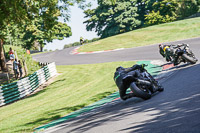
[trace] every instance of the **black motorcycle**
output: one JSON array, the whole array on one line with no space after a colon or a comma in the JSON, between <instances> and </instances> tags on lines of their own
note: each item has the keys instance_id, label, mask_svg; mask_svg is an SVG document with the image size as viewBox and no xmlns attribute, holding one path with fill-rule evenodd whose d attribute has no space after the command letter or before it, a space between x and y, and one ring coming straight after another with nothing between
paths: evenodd
<instances>
[{"instance_id":1,"label":"black motorcycle","mask_svg":"<svg viewBox=\"0 0 200 133\"><path fill-rule=\"evenodd\" d=\"M164 47L164 49L166 52L166 59L167 61L171 61L175 64L173 65L177 65L181 63L182 62L186 63L186 62L190 63L195 64L198 60L193 53L191 49L190 49L188 44L180 44L176 45L172 45Z\"/></svg>"},{"instance_id":2,"label":"black motorcycle","mask_svg":"<svg viewBox=\"0 0 200 133\"><path fill-rule=\"evenodd\" d=\"M137 77L133 77L132 75L125 74L121 74L117 71L116 71L114 76L115 82L118 87L122 85L128 87L126 88L130 88L133 93L137 97L139 97L145 100L150 99L153 93L157 92L158 91L162 91L165 89L150 75L152 74L148 73L146 69L141 70L136 70L141 74ZM147 66L146 64L145 66Z\"/></svg>"},{"instance_id":3,"label":"black motorcycle","mask_svg":"<svg viewBox=\"0 0 200 133\"><path fill-rule=\"evenodd\" d=\"M177 64L182 63L180 62L185 62L183 63L187 62L190 63L195 64L198 60L190 49L188 44L180 44L182 45L178 45L178 46L174 48L176 48L175 55L176 59L177 57L176 61L177 59Z\"/></svg>"}]
</instances>

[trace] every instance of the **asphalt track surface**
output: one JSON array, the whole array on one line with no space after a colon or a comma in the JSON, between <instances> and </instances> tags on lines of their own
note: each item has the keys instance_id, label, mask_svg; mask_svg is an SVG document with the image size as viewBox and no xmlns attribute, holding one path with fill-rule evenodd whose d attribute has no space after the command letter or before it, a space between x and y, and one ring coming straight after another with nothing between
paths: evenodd
<instances>
[{"instance_id":1,"label":"asphalt track surface","mask_svg":"<svg viewBox=\"0 0 200 133\"><path fill-rule=\"evenodd\" d=\"M171 76L166 78L159 81L164 87L166 91L159 93L155 94L151 99L145 101L139 98L132 98L125 101L120 100L120 99L107 104L97 110L94 110L94 112L88 113L79 117L74 118L54 127L49 128L45 132L67 133L76 132L80 133L84 132L91 133L108 133L119 132L128 133L130 132L139 133L199 133L200 131L200 70L200 66L199 61L194 65L179 65L179 67L174 67L170 70L174 72ZM49 53L44 56L40 55L33 57L36 59L42 61L48 54L51 58L47 61L56 61L57 66L58 65L85 64L106 62L113 61L143 60L162 60L161 56L158 53L158 45L150 45L152 46L141 47L122 50L98 54L78 55L70 55L67 53L71 49L66 49L61 51L57 51L54 53ZM189 43L192 50L198 59L200 60L200 37L195 39L185 40L181 42ZM179 43L178 41L173 43Z\"/></svg>"},{"instance_id":2,"label":"asphalt track surface","mask_svg":"<svg viewBox=\"0 0 200 133\"><path fill-rule=\"evenodd\" d=\"M86 54L71 55L70 52L75 48L69 48L62 50L58 50L53 52L41 54L33 56L33 58L39 61L44 63L47 62L55 62L57 66L58 65L67 65L86 64L90 64L107 62L122 61L142 60L162 60L162 58L158 51L158 44L156 44L154 45L146 46L144 47L130 48L122 50L116 51L106 52L102 53ZM196 50L199 48L198 43L200 46L200 38L194 38L196 39L192 39L181 41L172 42L173 44L182 43L188 43L191 45L191 49L196 53ZM169 43L164 43L167 44Z\"/></svg>"}]
</instances>

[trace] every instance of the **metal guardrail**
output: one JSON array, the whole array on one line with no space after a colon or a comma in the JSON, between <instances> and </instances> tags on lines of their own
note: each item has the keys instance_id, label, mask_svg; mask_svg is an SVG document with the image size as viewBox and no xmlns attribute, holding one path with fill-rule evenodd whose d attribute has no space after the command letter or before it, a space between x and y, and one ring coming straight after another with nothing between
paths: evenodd
<instances>
[{"instance_id":1,"label":"metal guardrail","mask_svg":"<svg viewBox=\"0 0 200 133\"><path fill-rule=\"evenodd\" d=\"M45 83L47 81L52 77L56 75L57 73L57 72L56 68L55 63L51 63L47 65L35 72L31 75L16 82L12 83L2 86L0 86L0 106L2 106L8 104L25 97L26 96L30 94L34 91L41 85Z\"/></svg>"}]
</instances>

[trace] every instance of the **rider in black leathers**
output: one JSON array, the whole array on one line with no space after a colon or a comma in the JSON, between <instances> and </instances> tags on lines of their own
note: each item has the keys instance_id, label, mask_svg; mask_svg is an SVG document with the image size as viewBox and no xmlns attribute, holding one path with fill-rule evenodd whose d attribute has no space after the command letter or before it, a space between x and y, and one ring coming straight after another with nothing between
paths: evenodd
<instances>
[{"instance_id":1,"label":"rider in black leathers","mask_svg":"<svg viewBox=\"0 0 200 133\"><path fill-rule=\"evenodd\" d=\"M140 65L133 65L132 67L126 68L121 67L121 66L117 68L114 76L114 81L115 79L116 85L117 85L119 89L120 97L122 100L126 100L127 99L136 96L132 93L126 94L126 90L130 87L125 84L123 84L123 79L120 78L124 78L126 76L131 76L133 79L134 81L134 77L139 77L140 73L139 73L138 69L140 70L144 70L144 64ZM119 75L121 76L118 76Z\"/></svg>"},{"instance_id":2,"label":"rider in black leathers","mask_svg":"<svg viewBox=\"0 0 200 133\"><path fill-rule=\"evenodd\" d=\"M139 78L147 81L150 79L145 79L145 78L141 76L141 72L142 72L146 71L144 67L146 66L145 64L139 65L135 64L137 65L133 65L132 67L126 68L121 67L121 66L117 68L115 73L114 75L114 79L116 84L119 89L120 97L122 100L126 100L127 99L136 96L132 93L126 94L127 89L130 87L130 83L134 82L135 81L137 82ZM163 87L151 76L151 82L152 86L150 91L153 93L157 91L163 91ZM145 84L147 82L139 80L141 81L138 82ZM154 85L158 86L158 89L154 88Z\"/></svg>"}]
</instances>

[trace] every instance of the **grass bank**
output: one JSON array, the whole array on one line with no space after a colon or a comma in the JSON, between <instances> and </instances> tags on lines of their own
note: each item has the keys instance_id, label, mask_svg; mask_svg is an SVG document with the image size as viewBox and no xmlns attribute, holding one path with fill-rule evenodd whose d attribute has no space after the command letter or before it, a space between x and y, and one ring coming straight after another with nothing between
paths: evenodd
<instances>
[{"instance_id":1,"label":"grass bank","mask_svg":"<svg viewBox=\"0 0 200 133\"><path fill-rule=\"evenodd\" d=\"M62 66L57 66L57 69L60 74L62 74L55 78L55 82L50 85L46 88L38 93L27 98L6 106L0 108L0 133L23 132L32 132L34 128L64 116L69 113L84 107L101 99L114 92L118 90L114 82L113 77L116 67L120 66L129 67L136 63L132 61L130 62L117 62L97 64L82 65Z\"/></svg>"},{"instance_id":2,"label":"grass bank","mask_svg":"<svg viewBox=\"0 0 200 133\"><path fill-rule=\"evenodd\" d=\"M31 54L32 56L41 54L48 53L48 51L43 51L45 52L40 52Z\"/></svg>"},{"instance_id":3,"label":"grass bank","mask_svg":"<svg viewBox=\"0 0 200 133\"><path fill-rule=\"evenodd\" d=\"M179 21L152 26L149 27L136 30L122 34L106 38L83 46L78 50L78 52L82 52L97 51L114 49L119 48L130 48L139 46L143 46L152 44L156 44L166 42L174 41L184 39L192 38L196 37L200 37L200 17L196 17L198 18L187 19Z\"/></svg>"}]
</instances>

